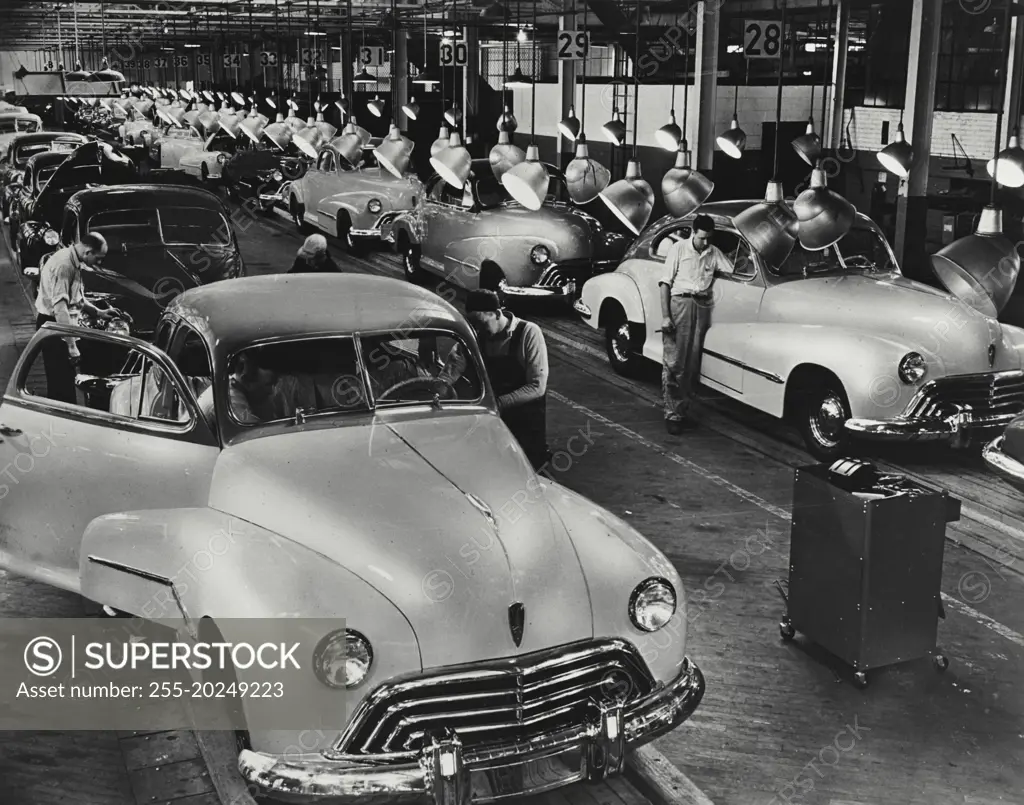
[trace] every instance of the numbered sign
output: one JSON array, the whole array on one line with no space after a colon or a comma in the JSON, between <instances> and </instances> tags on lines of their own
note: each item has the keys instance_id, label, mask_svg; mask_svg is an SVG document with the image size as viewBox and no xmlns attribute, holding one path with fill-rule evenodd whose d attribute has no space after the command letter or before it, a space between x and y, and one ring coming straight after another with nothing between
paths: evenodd
<instances>
[{"instance_id":1,"label":"numbered sign","mask_svg":"<svg viewBox=\"0 0 1024 805\"><path fill-rule=\"evenodd\" d=\"M781 23L777 21L747 20L744 24L744 55L748 58L781 58L783 46L783 40Z\"/></svg>"},{"instance_id":2,"label":"numbered sign","mask_svg":"<svg viewBox=\"0 0 1024 805\"><path fill-rule=\"evenodd\" d=\"M300 54L300 58L302 66L310 66L314 64L317 58L317 50L314 48L302 48Z\"/></svg>"},{"instance_id":3,"label":"numbered sign","mask_svg":"<svg viewBox=\"0 0 1024 805\"><path fill-rule=\"evenodd\" d=\"M148 70L152 67L152 63L150 59L144 59L146 60L142 60L141 64L143 68L143 69Z\"/></svg>"},{"instance_id":4,"label":"numbered sign","mask_svg":"<svg viewBox=\"0 0 1024 805\"><path fill-rule=\"evenodd\" d=\"M468 47L466 43L461 41L449 42L442 41L440 48L440 63L442 67L460 66L464 66L468 64Z\"/></svg>"},{"instance_id":5,"label":"numbered sign","mask_svg":"<svg viewBox=\"0 0 1024 805\"><path fill-rule=\"evenodd\" d=\"M154 66L159 69L163 69L168 67L168 58L165 56L157 56L153 61Z\"/></svg>"},{"instance_id":6,"label":"numbered sign","mask_svg":"<svg viewBox=\"0 0 1024 805\"><path fill-rule=\"evenodd\" d=\"M211 57L209 53L205 53L203 54L196 54L195 57L197 66L205 66L209 67L212 63Z\"/></svg>"},{"instance_id":7,"label":"numbered sign","mask_svg":"<svg viewBox=\"0 0 1024 805\"><path fill-rule=\"evenodd\" d=\"M241 65L241 56L237 53L227 53L222 55L222 63L225 68L239 68Z\"/></svg>"},{"instance_id":8,"label":"numbered sign","mask_svg":"<svg viewBox=\"0 0 1024 805\"><path fill-rule=\"evenodd\" d=\"M557 56L559 60L584 60L589 52L590 40L589 32L581 30L559 30L557 36Z\"/></svg>"},{"instance_id":9,"label":"numbered sign","mask_svg":"<svg viewBox=\"0 0 1024 805\"><path fill-rule=\"evenodd\" d=\"M359 62L363 67L376 66L382 66L385 62L385 50L383 47L363 46L359 48Z\"/></svg>"},{"instance_id":10,"label":"numbered sign","mask_svg":"<svg viewBox=\"0 0 1024 805\"><path fill-rule=\"evenodd\" d=\"M260 54L260 63L262 67L277 67L279 59L277 52L262 51Z\"/></svg>"}]
</instances>

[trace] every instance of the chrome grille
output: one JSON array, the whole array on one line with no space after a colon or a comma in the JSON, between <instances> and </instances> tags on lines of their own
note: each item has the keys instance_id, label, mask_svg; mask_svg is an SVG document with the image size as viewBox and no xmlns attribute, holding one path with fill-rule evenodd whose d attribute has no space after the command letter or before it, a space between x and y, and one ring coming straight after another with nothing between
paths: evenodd
<instances>
[{"instance_id":1,"label":"chrome grille","mask_svg":"<svg viewBox=\"0 0 1024 805\"><path fill-rule=\"evenodd\" d=\"M456 730L467 749L481 749L525 742L594 720L597 704L614 701L629 701L647 695L654 689L654 682L638 652L626 641L610 640L580 643L516 658L446 668L440 672L420 675L382 686L372 693L360 707L337 747L346 754L376 754L417 751L430 733L449 728Z\"/></svg>"},{"instance_id":2,"label":"chrome grille","mask_svg":"<svg viewBox=\"0 0 1024 805\"><path fill-rule=\"evenodd\" d=\"M931 418L940 417L953 413L955 404L970 405L974 418L1010 417L1024 411L1024 372L1018 371L955 376L932 381L923 387L908 410L908 416L918 418Z\"/></svg>"}]
</instances>

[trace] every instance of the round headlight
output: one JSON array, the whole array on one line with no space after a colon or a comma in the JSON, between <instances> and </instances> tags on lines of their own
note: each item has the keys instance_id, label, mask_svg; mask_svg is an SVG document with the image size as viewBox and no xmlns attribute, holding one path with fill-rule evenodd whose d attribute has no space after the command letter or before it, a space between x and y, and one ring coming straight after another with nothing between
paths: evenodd
<instances>
[{"instance_id":1,"label":"round headlight","mask_svg":"<svg viewBox=\"0 0 1024 805\"><path fill-rule=\"evenodd\" d=\"M130 335L130 327L127 321L119 318L115 318L108 321L106 328L107 331L114 334L128 336Z\"/></svg>"},{"instance_id":2,"label":"round headlight","mask_svg":"<svg viewBox=\"0 0 1024 805\"><path fill-rule=\"evenodd\" d=\"M538 245L531 250L530 256L532 262L539 265L548 262L550 255L549 251L546 246Z\"/></svg>"},{"instance_id":3,"label":"round headlight","mask_svg":"<svg viewBox=\"0 0 1024 805\"><path fill-rule=\"evenodd\" d=\"M372 199L368 204L368 212L375 214L379 213L382 209L382 205L380 201L376 199Z\"/></svg>"},{"instance_id":4,"label":"round headlight","mask_svg":"<svg viewBox=\"0 0 1024 805\"><path fill-rule=\"evenodd\" d=\"M43 239L45 244L49 246L56 246L59 242L59 235L54 229L48 229L45 233Z\"/></svg>"},{"instance_id":5,"label":"round headlight","mask_svg":"<svg viewBox=\"0 0 1024 805\"><path fill-rule=\"evenodd\" d=\"M326 686L339 689L356 687L365 679L372 664L373 654L368 640L358 632L351 630L338 631L324 637L317 646L313 656L313 665L316 676Z\"/></svg>"},{"instance_id":6,"label":"round headlight","mask_svg":"<svg viewBox=\"0 0 1024 805\"><path fill-rule=\"evenodd\" d=\"M273 180L279 182L283 181L283 173L279 170L275 170L272 175Z\"/></svg>"},{"instance_id":7,"label":"round headlight","mask_svg":"<svg viewBox=\"0 0 1024 805\"><path fill-rule=\"evenodd\" d=\"M924 377L927 370L927 366L923 356L915 352L910 352L901 359L898 369L898 373L901 380L905 383L910 384L915 383Z\"/></svg>"},{"instance_id":8,"label":"round headlight","mask_svg":"<svg viewBox=\"0 0 1024 805\"><path fill-rule=\"evenodd\" d=\"M637 628L649 632L656 631L667 624L676 611L676 593L671 583L662 578L649 578L637 586L631 596L629 604L630 619Z\"/></svg>"},{"instance_id":9,"label":"round headlight","mask_svg":"<svg viewBox=\"0 0 1024 805\"><path fill-rule=\"evenodd\" d=\"M217 161L220 165L226 163L227 159L227 155L223 153L218 153L217 157Z\"/></svg>"}]
</instances>

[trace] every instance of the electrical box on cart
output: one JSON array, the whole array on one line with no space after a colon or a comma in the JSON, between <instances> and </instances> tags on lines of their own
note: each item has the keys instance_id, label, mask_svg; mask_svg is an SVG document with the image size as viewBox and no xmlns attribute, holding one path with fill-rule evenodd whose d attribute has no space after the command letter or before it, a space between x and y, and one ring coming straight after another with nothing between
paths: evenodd
<instances>
[{"instance_id":1,"label":"electrical box on cart","mask_svg":"<svg viewBox=\"0 0 1024 805\"><path fill-rule=\"evenodd\" d=\"M921 658L935 652L938 620L942 616L941 586L946 524L960 519L960 502L947 494L924 487L903 476L881 474L870 464L845 458L831 465L804 466L795 471L787 612L780 625L783 638L789 640L798 631L852 667L857 685L864 687L868 670ZM943 671L949 661L935 653L936 667Z\"/></svg>"}]
</instances>

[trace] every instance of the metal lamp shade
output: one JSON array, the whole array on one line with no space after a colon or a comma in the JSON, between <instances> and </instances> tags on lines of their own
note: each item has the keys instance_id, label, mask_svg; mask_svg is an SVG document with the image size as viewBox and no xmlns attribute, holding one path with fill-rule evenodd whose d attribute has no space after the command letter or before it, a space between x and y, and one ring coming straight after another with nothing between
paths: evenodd
<instances>
[{"instance_id":1,"label":"metal lamp shade","mask_svg":"<svg viewBox=\"0 0 1024 805\"><path fill-rule=\"evenodd\" d=\"M241 132L249 138L254 144L259 142L266 128L260 123L259 119L250 117L243 121L240 126Z\"/></svg>"},{"instance_id":2,"label":"metal lamp shade","mask_svg":"<svg viewBox=\"0 0 1024 805\"><path fill-rule=\"evenodd\" d=\"M472 156L462 143L458 132L451 134L448 147L443 149L430 158L430 164L439 175L449 184L458 189L463 189L472 167Z\"/></svg>"},{"instance_id":3,"label":"metal lamp shade","mask_svg":"<svg viewBox=\"0 0 1024 805\"><path fill-rule=\"evenodd\" d=\"M69 81L89 81L90 73L79 68L76 68L75 70L65 73L65 79Z\"/></svg>"},{"instance_id":4,"label":"metal lamp shade","mask_svg":"<svg viewBox=\"0 0 1024 805\"><path fill-rule=\"evenodd\" d=\"M659 129L655 134L657 140L660 146L666 150L670 151L674 151L678 149L682 138L682 133L681 129L676 122L675 116L673 114L669 123Z\"/></svg>"},{"instance_id":5,"label":"metal lamp shade","mask_svg":"<svg viewBox=\"0 0 1024 805\"><path fill-rule=\"evenodd\" d=\"M733 117L729 130L718 136L717 142L722 151L732 158L737 159L741 157L746 145L746 134L739 126L737 118Z\"/></svg>"},{"instance_id":6,"label":"metal lamp shade","mask_svg":"<svg viewBox=\"0 0 1024 805\"><path fill-rule=\"evenodd\" d=\"M640 163L635 158L628 163L625 177L609 186L600 193L600 197L612 212L635 234L639 234L647 223L653 210L654 192L650 184L642 178Z\"/></svg>"},{"instance_id":7,"label":"metal lamp shade","mask_svg":"<svg viewBox=\"0 0 1024 805\"><path fill-rule=\"evenodd\" d=\"M778 267L788 258L798 241L799 223L795 212L785 202L782 182L772 181L768 183L764 201L748 208L734 218L734 224L739 232L749 243L752 249L758 253L768 264Z\"/></svg>"},{"instance_id":8,"label":"metal lamp shade","mask_svg":"<svg viewBox=\"0 0 1024 805\"><path fill-rule=\"evenodd\" d=\"M88 80L103 82L124 82L127 80L123 73L109 68L105 68L93 73Z\"/></svg>"},{"instance_id":9,"label":"metal lamp shade","mask_svg":"<svg viewBox=\"0 0 1024 805\"><path fill-rule=\"evenodd\" d=\"M449 146L450 138L449 130L446 126L442 125L439 130L438 138L432 143L430 153L432 158L438 155L441 151Z\"/></svg>"},{"instance_id":10,"label":"metal lamp shade","mask_svg":"<svg viewBox=\"0 0 1024 805\"><path fill-rule=\"evenodd\" d=\"M506 105L502 114L499 118L497 124L497 129L500 133L503 131L513 135L518 127L518 123L516 118L510 108Z\"/></svg>"},{"instance_id":11,"label":"metal lamp shade","mask_svg":"<svg viewBox=\"0 0 1024 805\"><path fill-rule=\"evenodd\" d=\"M204 135L209 137L220 129L221 125L219 114L211 111L207 111L200 114L197 122L202 128Z\"/></svg>"},{"instance_id":12,"label":"metal lamp shade","mask_svg":"<svg viewBox=\"0 0 1024 805\"><path fill-rule=\"evenodd\" d=\"M158 112L162 118L172 126L180 127L185 114L184 108L171 106L161 107Z\"/></svg>"},{"instance_id":13,"label":"metal lamp shade","mask_svg":"<svg viewBox=\"0 0 1024 805\"><path fill-rule=\"evenodd\" d=\"M895 175L900 178L908 178L913 158L913 151L911 146L906 140L902 125L899 126L895 140L878 152L877 158L886 171Z\"/></svg>"},{"instance_id":14,"label":"metal lamp shade","mask_svg":"<svg viewBox=\"0 0 1024 805\"><path fill-rule=\"evenodd\" d=\"M1020 270L1020 258L1014 243L1002 233L1002 210L988 205L983 211L975 233L954 241L932 256L931 261L933 269L940 280L950 292L984 315L995 318L1001 313L1012 295Z\"/></svg>"},{"instance_id":15,"label":"metal lamp shade","mask_svg":"<svg viewBox=\"0 0 1024 805\"><path fill-rule=\"evenodd\" d=\"M532 87L534 82L532 78L523 73L521 67L517 67L514 72L505 79L504 86L505 89L526 89Z\"/></svg>"},{"instance_id":16,"label":"metal lamp shade","mask_svg":"<svg viewBox=\"0 0 1024 805\"><path fill-rule=\"evenodd\" d=\"M364 68L360 73L353 78L353 83L377 83L377 78L371 74Z\"/></svg>"},{"instance_id":17,"label":"metal lamp shade","mask_svg":"<svg viewBox=\"0 0 1024 805\"><path fill-rule=\"evenodd\" d=\"M367 105L367 109L376 117L382 117L384 111L385 105L384 101L380 100L379 97L375 97L375 99L368 102Z\"/></svg>"},{"instance_id":18,"label":"metal lamp shade","mask_svg":"<svg viewBox=\"0 0 1024 805\"><path fill-rule=\"evenodd\" d=\"M791 144L795 151L801 158L806 163L813 166L817 164L822 152L820 137L815 133L813 122L808 122L805 133L794 139Z\"/></svg>"},{"instance_id":19,"label":"metal lamp shade","mask_svg":"<svg viewBox=\"0 0 1024 805\"><path fill-rule=\"evenodd\" d=\"M245 105L245 100L244 96L240 93L236 91L231 93L230 94L231 99L239 106L241 107Z\"/></svg>"},{"instance_id":20,"label":"metal lamp shade","mask_svg":"<svg viewBox=\"0 0 1024 805\"><path fill-rule=\"evenodd\" d=\"M503 175L513 167L526 159L525 153L512 143L508 132L503 131L499 133L498 143L491 150L489 154L489 161L494 175L497 180L501 181Z\"/></svg>"},{"instance_id":21,"label":"metal lamp shade","mask_svg":"<svg viewBox=\"0 0 1024 805\"><path fill-rule=\"evenodd\" d=\"M610 171L598 161L590 157L585 135L582 135L577 144L575 158L566 166L565 177L568 192L573 201L578 204L585 204L595 199L608 185L610 181Z\"/></svg>"},{"instance_id":22,"label":"metal lamp shade","mask_svg":"<svg viewBox=\"0 0 1024 805\"><path fill-rule=\"evenodd\" d=\"M501 182L510 195L519 203L528 209L536 211L540 210L547 195L550 180L550 176L545 165L539 161L539 147L532 144L527 149L525 160L514 166L502 175Z\"/></svg>"},{"instance_id":23,"label":"metal lamp shade","mask_svg":"<svg viewBox=\"0 0 1024 805\"><path fill-rule=\"evenodd\" d=\"M323 135L315 127L310 127L301 132L297 133L294 138L294 142L301 151L307 155L312 157L316 157L320 148L324 141Z\"/></svg>"},{"instance_id":24,"label":"metal lamp shade","mask_svg":"<svg viewBox=\"0 0 1024 805\"><path fill-rule=\"evenodd\" d=\"M456 127L459 125L462 119L462 110L456 105L448 109L444 114L445 121L451 126Z\"/></svg>"},{"instance_id":25,"label":"metal lamp shade","mask_svg":"<svg viewBox=\"0 0 1024 805\"><path fill-rule=\"evenodd\" d=\"M412 140L403 136L398 128L393 126L389 136L374 152L378 163L397 178L402 178L410 163L414 145Z\"/></svg>"},{"instance_id":26,"label":"metal lamp shade","mask_svg":"<svg viewBox=\"0 0 1024 805\"><path fill-rule=\"evenodd\" d=\"M680 146L677 154L675 164L663 177L661 187L664 203L670 214L676 217L686 216L698 208L711 194L714 188L714 183L701 173L692 169L690 162L690 152Z\"/></svg>"},{"instance_id":27,"label":"metal lamp shade","mask_svg":"<svg viewBox=\"0 0 1024 805\"><path fill-rule=\"evenodd\" d=\"M292 130L294 134L306 128L306 124L305 121L291 113L285 120L285 122Z\"/></svg>"},{"instance_id":28,"label":"metal lamp shade","mask_svg":"<svg viewBox=\"0 0 1024 805\"><path fill-rule=\"evenodd\" d=\"M618 113L615 111L613 119L604 124L603 130L607 138L613 145L620 146L623 144L626 134L626 128Z\"/></svg>"},{"instance_id":29,"label":"metal lamp shade","mask_svg":"<svg viewBox=\"0 0 1024 805\"><path fill-rule=\"evenodd\" d=\"M279 149L284 150L290 145L293 139L293 134L292 129L282 122L276 122L266 127L263 132L263 136L265 137Z\"/></svg>"},{"instance_id":30,"label":"metal lamp shade","mask_svg":"<svg viewBox=\"0 0 1024 805\"><path fill-rule=\"evenodd\" d=\"M812 171L811 186L799 195L794 202L793 209L799 221L799 239L802 246L809 251L818 251L823 250L836 243L849 232L855 218L856 210L850 202L827 187L825 172L820 168L816 168Z\"/></svg>"},{"instance_id":31,"label":"metal lamp shade","mask_svg":"<svg viewBox=\"0 0 1024 805\"><path fill-rule=\"evenodd\" d=\"M342 136L331 143L340 156L354 166L359 165L362 157L363 145L361 140L357 134L351 133Z\"/></svg>"},{"instance_id":32,"label":"metal lamp shade","mask_svg":"<svg viewBox=\"0 0 1024 805\"><path fill-rule=\"evenodd\" d=\"M1024 186L1024 149L1020 148L1018 135L1014 134L1009 138L1008 147L999 154L997 159L990 160L987 165L987 172L995 179L998 184L1013 188Z\"/></svg>"},{"instance_id":33,"label":"metal lamp shade","mask_svg":"<svg viewBox=\"0 0 1024 805\"><path fill-rule=\"evenodd\" d=\"M411 98L409 103L405 104L402 108L403 113L411 120L416 121L421 110L414 97Z\"/></svg>"},{"instance_id":34,"label":"metal lamp shade","mask_svg":"<svg viewBox=\"0 0 1024 805\"><path fill-rule=\"evenodd\" d=\"M182 121L191 127L195 127L197 126L200 113L198 110L193 110L185 113Z\"/></svg>"},{"instance_id":35,"label":"metal lamp shade","mask_svg":"<svg viewBox=\"0 0 1024 805\"><path fill-rule=\"evenodd\" d=\"M582 127L580 120L576 117L574 107L570 107L568 114L559 124L559 129L562 135L571 141L575 141L579 135Z\"/></svg>"},{"instance_id":36,"label":"metal lamp shade","mask_svg":"<svg viewBox=\"0 0 1024 805\"><path fill-rule=\"evenodd\" d=\"M242 119L236 115L222 115L220 120L221 124L221 129L235 140L241 132Z\"/></svg>"},{"instance_id":37,"label":"metal lamp shade","mask_svg":"<svg viewBox=\"0 0 1024 805\"><path fill-rule=\"evenodd\" d=\"M325 121L322 113L318 113L314 126L320 133L325 141L329 141L337 134L337 127Z\"/></svg>"}]
</instances>

